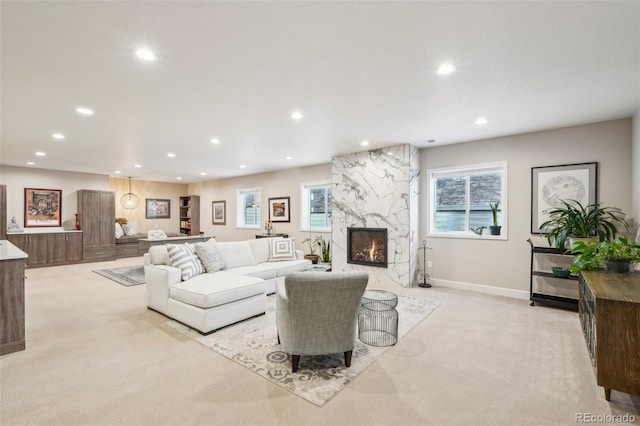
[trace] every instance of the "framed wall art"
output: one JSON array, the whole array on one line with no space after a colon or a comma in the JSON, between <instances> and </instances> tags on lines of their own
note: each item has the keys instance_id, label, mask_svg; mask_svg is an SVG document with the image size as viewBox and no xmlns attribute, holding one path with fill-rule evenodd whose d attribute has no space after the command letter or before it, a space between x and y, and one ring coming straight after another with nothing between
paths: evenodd
<instances>
[{"instance_id":1,"label":"framed wall art","mask_svg":"<svg viewBox=\"0 0 640 426\"><path fill-rule=\"evenodd\" d=\"M212 201L212 225L226 225L226 200L219 201Z\"/></svg>"},{"instance_id":2,"label":"framed wall art","mask_svg":"<svg viewBox=\"0 0 640 426\"><path fill-rule=\"evenodd\" d=\"M268 198L269 210L269 220L273 222L290 222L290 197L278 197L274 198Z\"/></svg>"},{"instance_id":3,"label":"framed wall art","mask_svg":"<svg viewBox=\"0 0 640 426\"><path fill-rule=\"evenodd\" d=\"M549 219L549 210L562 206L561 201L575 200L584 206L597 203L597 162L537 167L533 167L531 173L532 190L531 195L531 234L544 233L540 229L540 225Z\"/></svg>"},{"instance_id":4,"label":"framed wall art","mask_svg":"<svg viewBox=\"0 0 640 426\"><path fill-rule=\"evenodd\" d=\"M43 189L25 188L24 197L24 227L61 227L61 211L62 197L61 199L62 190Z\"/></svg>"},{"instance_id":5,"label":"framed wall art","mask_svg":"<svg viewBox=\"0 0 640 426\"><path fill-rule=\"evenodd\" d=\"M170 199L146 199L146 215L146 219L166 219L170 218Z\"/></svg>"}]
</instances>

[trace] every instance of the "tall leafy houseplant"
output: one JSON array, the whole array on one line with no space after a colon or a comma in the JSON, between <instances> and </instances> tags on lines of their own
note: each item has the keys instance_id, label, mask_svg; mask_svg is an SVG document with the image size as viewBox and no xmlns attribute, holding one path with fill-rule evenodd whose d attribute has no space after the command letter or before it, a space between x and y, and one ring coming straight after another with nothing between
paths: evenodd
<instances>
[{"instance_id":1,"label":"tall leafy houseplant","mask_svg":"<svg viewBox=\"0 0 640 426\"><path fill-rule=\"evenodd\" d=\"M599 241L612 240L617 236L617 224L625 224L624 214L619 208L611 207L602 207L599 202L585 206L574 200L561 200L562 206L549 211L549 219L540 225L540 230L545 232L545 236L550 245L563 249L568 238L582 238L597 237Z\"/></svg>"}]
</instances>

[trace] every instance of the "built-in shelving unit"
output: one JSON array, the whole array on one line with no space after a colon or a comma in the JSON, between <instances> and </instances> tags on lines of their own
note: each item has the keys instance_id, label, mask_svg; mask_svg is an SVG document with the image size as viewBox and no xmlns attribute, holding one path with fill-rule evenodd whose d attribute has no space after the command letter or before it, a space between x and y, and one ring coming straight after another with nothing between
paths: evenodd
<instances>
[{"instance_id":1,"label":"built-in shelving unit","mask_svg":"<svg viewBox=\"0 0 640 426\"><path fill-rule=\"evenodd\" d=\"M552 247L544 247L534 246L532 240L528 239L531 249L530 278L530 305L533 306L537 303L555 306L558 307L578 311L578 298L562 296L544 291L538 289L536 277L551 279L547 281L558 280L559 283L565 284L569 281L573 281L577 294L577 283L578 277L574 275L564 278L557 277L549 270L539 270L537 264L538 257L557 257L560 263L565 263L569 260L573 260L573 255L565 250Z\"/></svg>"},{"instance_id":2,"label":"built-in shelving unit","mask_svg":"<svg viewBox=\"0 0 640 426\"><path fill-rule=\"evenodd\" d=\"M197 236L200 232L200 205L199 196L192 195L190 196L181 196L179 199L180 221L180 233L191 236Z\"/></svg>"}]
</instances>

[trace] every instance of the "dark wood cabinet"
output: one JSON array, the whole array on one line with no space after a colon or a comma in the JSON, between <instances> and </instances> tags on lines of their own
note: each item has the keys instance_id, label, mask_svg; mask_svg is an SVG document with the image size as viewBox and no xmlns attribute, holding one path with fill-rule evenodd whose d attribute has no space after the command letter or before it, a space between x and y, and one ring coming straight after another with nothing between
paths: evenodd
<instances>
[{"instance_id":1,"label":"dark wood cabinet","mask_svg":"<svg viewBox=\"0 0 640 426\"><path fill-rule=\"evenodd\" d=\"M580 276L579 285L579 317L586 343L594 368L598 385L604 388L606 401L610 401L611 389L640 396L640 272L622 274L598 270L596 271L583 271Z\"/></svg>"},{"instance_id":2,"label":"dark wood cabinet","mask_svg":"<svg viewBox=\"0 0 640 426\"><path fill-rule=\"evenodd\" d=\"M83 255L83 233L79 232L72 233L65 233L65 261L69 263L73 263L82 261Z\"/></svg>"},{"instance_id":3,"label":"dark wood cabinet","mask_svg":"<svg viewBox=\"0 0 640 426\"><path fill-rule=\"evenodd\" d=\"M6 191L7 193L6 185L0 185L0 240L5 240L6 238L7 223L6 204L7 204L6 199Z\"/></svg>"},{"instance_id":4,"label":"dark wood cabinet","mask_svg":"<svg viewBox=\"0 0 640 426\"><path fill-rule=\"evenodd\" d=\"M183 196L179 197L180 225L180 233L190 236L197 236L200 232L200 201L199 196L191 195L193 196Z\"/></svg>"},{"instance_id":5,"label":"dark wood cabinet","mask_svg":"<svg viewBox=\"0 0 640 426\"><path fill-rule=\"evenodd\" d=\"M6 238L14 245L29 255L25 265L32 267L52 266L80 262L82 259L82 232L50 232L46 233L28 234L30 233L10 234Z\"/></svg>"},{"instance_id":6,"label":"dark wood cabinet","mask_svg":"<svg viewBox=\"0 0 640 426\"><path fill-rule=\"evenodd\" d=\"M0 260L0 356L25 349L26 345L25 332L25 312L24 299L25 259Z\"/></svg>"},{"instance_id":7,"label":"dark wood cabinet","mask_svg":"<svg viewBox=\"0 0 640 426\"><path fill-rule=\"evenodd\" d=\"M113 192L106 191L84 190L77 191L77 208L79 216L80 226L83 232L83 242L82 246L83 254L83 260L88 261L111 260L115 259L115 197Z\"/></svg>"}]
</instances>

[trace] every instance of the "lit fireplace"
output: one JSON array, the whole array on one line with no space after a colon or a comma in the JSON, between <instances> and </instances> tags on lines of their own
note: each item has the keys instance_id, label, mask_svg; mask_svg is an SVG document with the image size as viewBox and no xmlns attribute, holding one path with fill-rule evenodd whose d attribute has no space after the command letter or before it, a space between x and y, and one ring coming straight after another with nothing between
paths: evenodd
<instances>
[{"instance_id":1,"label":"lit fireplace","mask_svg":"<svg viewBox=\"0 0 640 426\"><path fill-rule=\"evenodd\" d=\"M347 245L348 249L347 256L347 263L357 264L387 268L387 229L383 228L348 228L347 237Z\"/></svg>"}]
</instances>

